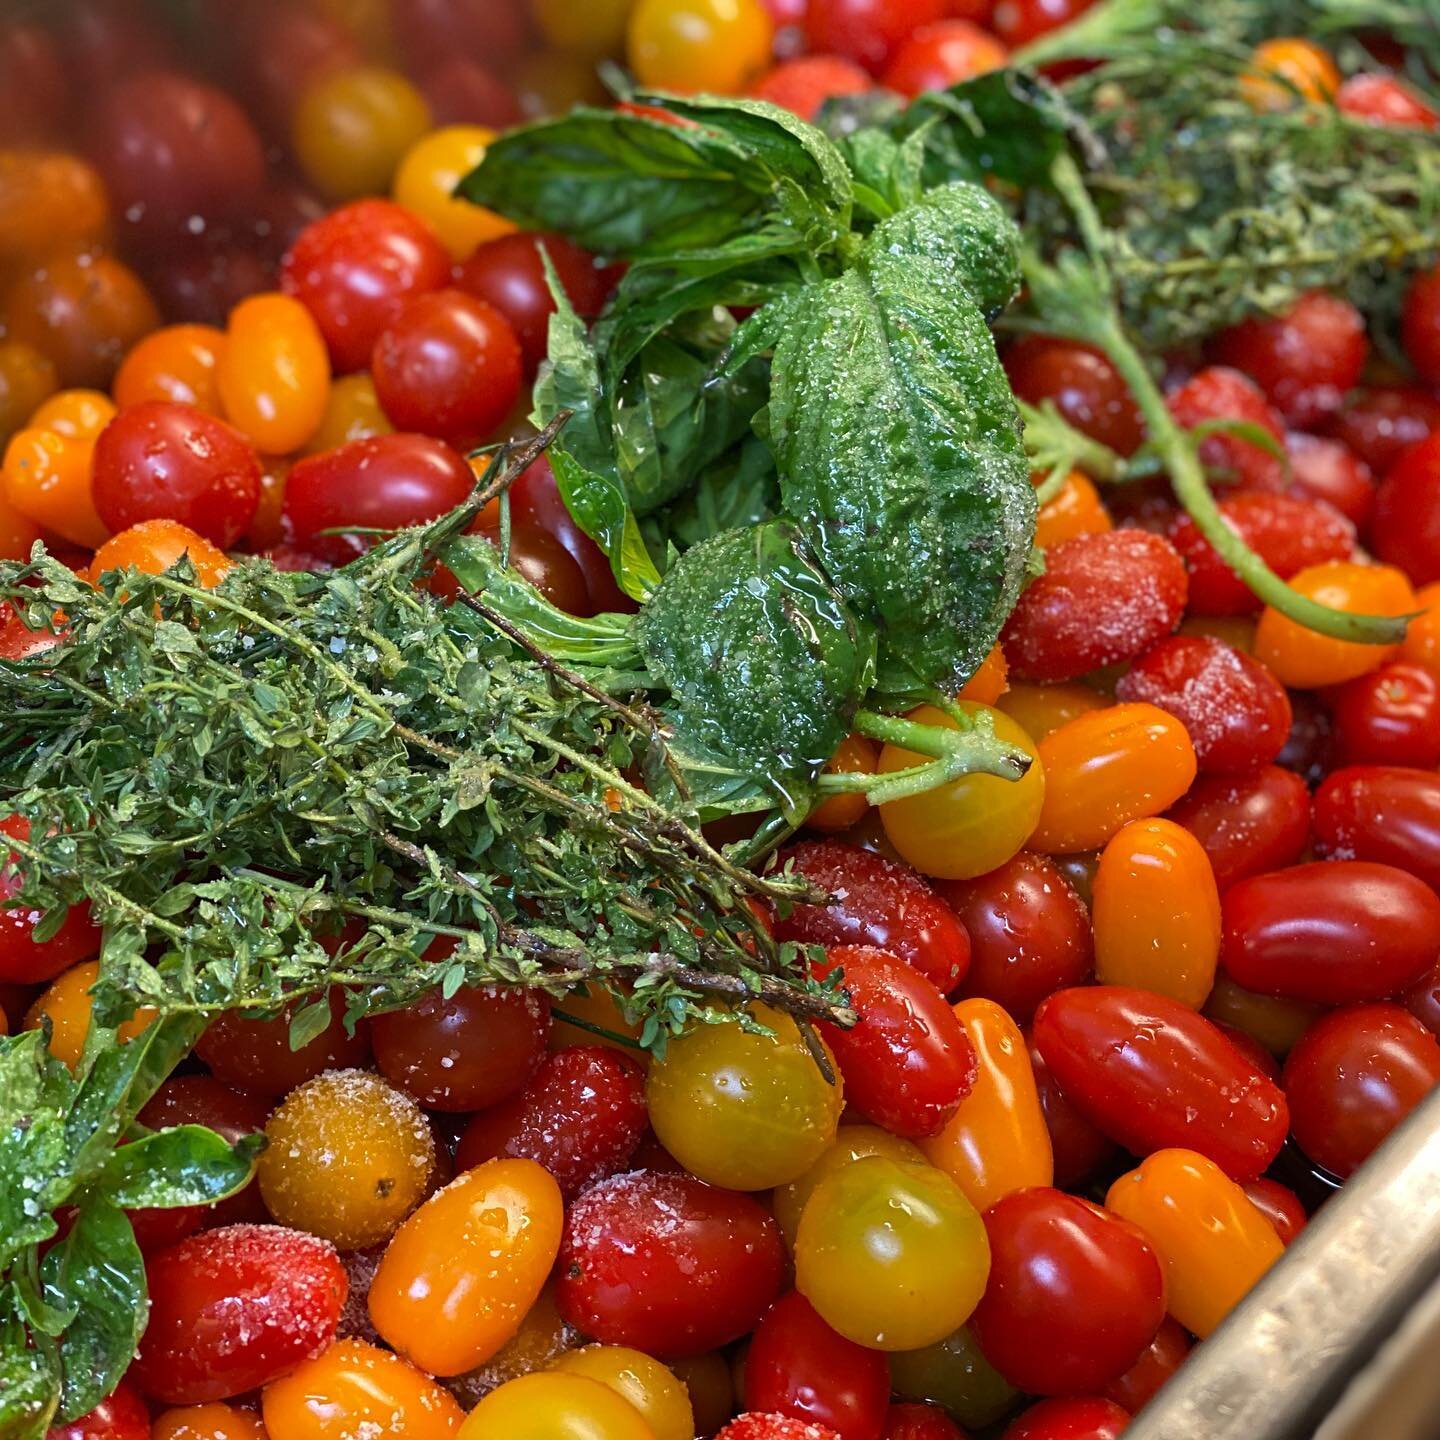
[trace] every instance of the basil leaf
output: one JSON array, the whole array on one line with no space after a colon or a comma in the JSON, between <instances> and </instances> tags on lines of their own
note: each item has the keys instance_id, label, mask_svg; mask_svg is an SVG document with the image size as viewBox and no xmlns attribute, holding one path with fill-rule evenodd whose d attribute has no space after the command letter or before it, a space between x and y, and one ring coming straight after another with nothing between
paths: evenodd
<instances>
[{"instance_id":1,"label":"basil leaf","mask_svg":"<svg viewBox=\"0 0 1440 1440\"><path fill-rule=\"evenodd\" d=\"M62 1117L75 1088L67 1070L49 1055L42 1031L31 1029L13 1037L0 1038L0 1272L28 1247L43 1242L56 1232L51 1212L69 1190L71 1154Z\"/></svg>"},{"instance_id":2,"label":"basil leaf","mask_svg":"<svg viewBox=\"0 0 1440 1440\"><path fill-rule=\"evenodd\" d=\"M254 1159L264 1144L262 1135L247 1136L233 1147L213 1131L201 1125L185 1125L163 1130L116 1148L94 1185L110 1202L124 1209L177 1207L210 1204L242 1189L254 1172Z\"/></svg>"},{"instance_id":3,"label":"basil leaf","mask_svg":"<svg viewBox=\"0 0 1440 1440\"><path fill-rule=\"evenodd\" d=\"M779 485L773 458L766 443L752 434L735 450L718 460L702 474L691 491L648 518L643 531L657 554L673 543L680 551L728 530L741 529L775 517L780 509Z\"/></svg>"},{"instance_id":4,"label":"basil leaf","mask_svg":"<svg viewBox=\"0 0 1440 1440\"><path fill-rule=\"evenodd\" d=\"M60 1402L61 1384L56 1345L46 1337L40 1335L31 1345L16 1290L9 1286L0 1289L0 1436L44 1438Z\"/></svg>"},{"instance_id":5,"label":"basil leaf","mask_svg":"<svg viewBox=\"0 0 1440 1440\"><path fill-rule=\"evenodd\" d=\"M606 554L621 590L637 601L648 600L661 578L645 545L639 526L618 484L609 477L584 469L565 449L556 448L551 451L551 462L562 499L577 524Z\"/></svg>"}]
</instances>

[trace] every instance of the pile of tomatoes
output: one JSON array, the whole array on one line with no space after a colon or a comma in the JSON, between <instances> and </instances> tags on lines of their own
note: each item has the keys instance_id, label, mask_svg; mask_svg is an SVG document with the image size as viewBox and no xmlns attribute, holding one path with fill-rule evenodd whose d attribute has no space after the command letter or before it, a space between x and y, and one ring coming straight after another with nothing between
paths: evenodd
<instances>
[{"instance_id":1,"label":"pile of tomatoes","mask_svg":"<svg viewBox=\"0 0 1440 1440\"><path fill-rule=\"evenodd\" d=\"M341 994L325 1032L292 1052L286 1020L219 1019L141 1118L269 1137L254 1183L214 1209L136 1213L154 1309L134 1367L113 1398L55 1435L113 1440L442 1440L964 1440L1111 1440L1278 1258L1308 1217L1440 1079L1440 270L1414 282L1402 317L1407 370L1372 353L1365 320L1344 297L1316 294L1171 363L1170 404L1186 427L1212 424L1203 452L1229 522L1300 592L1344 611L1416 616L1403 645L1383 649L1325 638L1258 604L1157 482L1103 492L1077 471L1040 513L1045 567L962 700L1035 761L1020 783L977 775L873 811L859 795L829 799L784 856L836 901L769 917L779 937L824 946L862 1021L808 1038L787 1015L756 1008L768 1033L704 1027L649 1060L611 999L467 988L345 1031ZM599 93L596 60L622 59L650 86L756 93L810 115L827 96L886 86L907 93L975 75L1086 7L1070 0L200 0L177 11L141 0L70 0L0 27L0 557L23 558L37 538L92 576L119 565L159 571L185 553L210 586L246 551L304 570L344 563L362 536L443 515L472 492L471 451L520 427L551 309L539 239L449 194L500 128ZM51 1050L73 1066L84 1042L100 934L82 907L42 944L26 911L0 910L0 1021L52 1026ZM581 615L625 606L604 557L569 518L543 461L512 492L511 560L559 605ZM1003 354L1015 391L1125 455L1144 438L1134 401L1104 357L1068 342L1027 336ZM1256 57L1312 96L1380 124L1440 125L1422 97L1384 70L1346 81L1310 41L1279 38ZM553 236L543 241L578 312L598 315L618 272ZM920 757L852 737L831 763L844 771L902 769ZM64 640L0 617L0 657L25 658Z\"/></svg>"}]
</instances>

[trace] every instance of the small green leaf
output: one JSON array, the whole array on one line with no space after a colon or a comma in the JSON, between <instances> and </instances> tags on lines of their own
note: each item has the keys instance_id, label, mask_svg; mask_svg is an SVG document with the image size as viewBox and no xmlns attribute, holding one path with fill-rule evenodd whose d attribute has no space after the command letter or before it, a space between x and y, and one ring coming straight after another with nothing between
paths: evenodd
<instances>
[{"instance_id":1,"label":"small green leaf","mask_svg":"<svg viewBox=\"0 0 1440 1440\"><path fill-rule=\"evenodd\" d=\"M564 504L581 529L594 540L609 559L618 584L629 597L642 602L650 598L661 578L648 552L635 517L618 485L605 476L586 470L561 447L551 451L551 463Z\"/></svg>"},{"instance_id":2,"label":"small green leaf","mask_svg":"<svg viewBox=\"0 0 1440 1440\"><path fill-rule=\"evenodd\" d=\"M161 621L156 625L154 642L157 649L163 653L174 656L181 655L194 655L200 653L199 646L195 636L186 626L170 621Z\"/></svg>"},{"instance_id":3,"label":"small green leaf","mask_svg":"<svg viewBox=\"0 0 1440 1440\"><path fill-rule=\"evenodd\" d=\"M322 1034L331 1023L332 1013L328 997L316 1000L303 1006L292 1015L288 1029L288 1044L291 1051L298 1051Z\"/></svg>"},{"instance_id":4,"label":"small green leaf","mask_svg":"<svg viewBox=\"0 0 1440 1440\"><path fill-rule=\"evenodd\" d=\"M163 1208L211 1204L243 1188L252 1176L255 1157L264 1142L259 1135L244 1138L233 1147L211 1129L197 1125L186 1125L163 1130L116 1148L93 1187L122 1209Z\"/></svg>"}]
</instances>

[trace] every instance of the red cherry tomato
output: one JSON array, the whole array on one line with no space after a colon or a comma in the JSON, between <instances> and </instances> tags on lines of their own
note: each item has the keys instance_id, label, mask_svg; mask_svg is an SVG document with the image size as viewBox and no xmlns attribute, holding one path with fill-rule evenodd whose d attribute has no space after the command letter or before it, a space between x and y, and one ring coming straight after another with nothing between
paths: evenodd
<instances>
[{"instance_id":1,"label":"red cherry tomato","mask_svg":"<svg viewBox=\"0 0 1440 1440\"><path fill-rule=\"evenodd\" d=\"M393 0L395 31L405 57L413 68L459 53L484 57L489 63L503 65L517 58L529 40L524 7L494 4L494 0Z\"/></svg>"},{"instance_id":2,"label":"red cherry tomato","mask_svg":"<svg viewBox=\"0 0 1440 1440\"><path fill-rule=\"evenodd\" d=\"M515 91L498 76L474 59L465 55L452 55L419 72L416 78L437 127L476 125L499 132L522 122L524 115Z\"/></svg>"},{"instance_id":3,"label":"red cherry tomato","mask_svg":"<svg viewBox=\"0 0 1440 1440\"><path fill-rule=\"evenodd\" d=\"M239 1395L277 1379L333 1340L347 1289L346 1273L332 1246L312 1236L276 1226L241 1225L205 1232L151 1257L146 1265L151 1315L131 1374L147 1394L171 1404L195 1404Z\"/></svg>"},{"instance_id":4,"label":"red cherry tomato","mask_svg":"<svg viewBox=\"0 0 1440 1440\"><path fill-rule=\"evenodd\" d=\"M173 520L182 523L223 549L233 546L248 527L259 505L262 469L254 448L233 427L193 406L153 400L124 410L106 426L96 441L92 471L92 487L96 508L108 529L117 533L146 520Z\"/></svg>"},{"instance_id":5,"label":"red cherry tomato","mask_svg":"<svg viewBox=\"0 0 1440 1440\"><path fill-rule=\"evenodd\" d=\"M845 1081L845 1101L865 1118L896 1135L919 1138L938 1134L970 1091L976 1075L976 1057L962 1025L934 984L912 967L881 950L865 947L838 946L830 948L826 963L813 969L818 979L839 966L860 1023L847 1032L823 1021L818 1027L834 1054Z\"/></svg>"},{"instance_id":6,"label":"red cherry tomato","mask_svg":"<svg viewBox=\"0 0 1440 1440\"><path fill-rule=\"evenodd\" d=\"M964 1434L942 1409L934 1405L919 1403L897 1403L889 1407L881 1440L965 1440Z\"/></svg>"},{"instance_id":7,"label":"red cherry tomato","mask_svg":"<svg viewBox=\"0 0 1440 1440\"><path fill-rule=\"evenodd\" d=\"M1273 1225L1283 1244L1289 1246L1308 1222L1308 1216L1298 1196L1286 1186L1266 1176L1243 1182L1242 1188L1249 1199Z\"/></svg>"},{"instance_id":8,"label":"red cherry tomato","mask_svg":"<svg viewBox=\"0 0 1440 1440\"><path fill-rule=\"evenodd\" d=\"M826 102L835 97L866 93L874 88L873 78L862 68L848 59L831 55L807 55L782 62L769 71L756 82L751 92L754 97L790 110L801 118L813 121Z\"/></svg>"},{"instance_id":9,"label":"red cherry tomato","mask_svg":"<svg viewBox=\"0 0 1440 1440\"><path fill-rule=\"evenodd\" d=\"M1105 355L1077 343L1040 336L1026 336L1008 348L1002 359L1016 396L1035 406L1051 400L1063 418L1075 428L1126 456L1136 451L1144 437L1144 425L1129 389Z\"/></svg>"},{"instance_id":10,"label":"red cherry tomato","mask_svg":"<svg viewBox=\"0 0 1440 1440\"><path fill-rule=\"evenodd\" d=\"M611 1048L584 1045L568 1047L547 1056L523 1092L476 1115L463 1132L456 1153L456 1166L465 1171L496 1157L529 1158L544 1166L554 1176L567 1202L590 1184L625 1170L635 1156L647 1126L644 1071L635 1061Z\"/></svg>"},{"instance_id":11,"label":"red cherry tomato","mask_svg":"<svg viewBox=\"0 0 1440 1440\"><path fill-rule=\"evenodd\" d=\"M1239 880L1289 865L1299 858L1308 840L1310 827L1310 797L1304 781L1295 773L1271 764L1246 777L1218 777L1201 779L1167 812L1168 817L1193 833L1207 853L1221 894Z\"/></svg>"},{"instance_id":12,"label":"red cherry tomato","mask_svg":"<svg viewBox=\"0 0 1440 1440\"><path fill-rule=\"evenodd\" d=\"M1288 579L1301 570L1326 561L1349 559L1355 548L1354 526L1328 507L1291 496L1243 492L1221 500L1219 508L1228 523L1282 579ZM1184 559L1190 574L1188 605L1192 615L1244 615L1259 611L1261 602L1217 554L1189 516L1181 514L1170 528L1170 538Z\"/></svg>"},{"instance_id":13,"label":"red cherry tomato","mask_svg":"<svg viewBox=\"0 0 1440 1440\"><path fill-rule=\"evenodd\" d=\"M1068 1188L1076 1188L1096 1174L1117 1152L1118 1147L1107 1135L1082 1115L1065 1096L1030 1035L1027 1043L1041 1109L1051 1141L1055 1184Z\"/></svg>"},{"instance_id":14,"label":"red cherry tomato","mask_svg":"<svg viewBox=\"0 0 1440 1440\"><path fill-rule=\"evenodd\" d=\"M1284 445L1284 423L1261 389L1242 372L1225 366L1213 366L1199 372L1169 396L1169 409L1179 424L1190 430L1216 422L1241 421L1268 433L1278 448ZM1222 429L1202 440L1200 457L1211 474L1247 489L1282 491L1285 483L1283 462L1260 445L1240 435Z\"/></svg>"},{"instance_id":15,"label":"red cherry tomato","mask_svg":"<svg viewBox=\"0 0 1440 1440\"><path fill-rule=\"evenodd\" d=\"M836 54L857 62L874 73L881 72L917 27L939 21L946 13L946 0L810 0L803 21L809 49L814 52Z\"/></svg>"},{"instance_id":16,"label":"red cherry tomato","mask_svg":"<svg viewBox=\"0 0 1440 1440\"><path fill-rule=\"evenodd\" d=\"M1347 78L1341 86L1336 97L1337 108L1344 113L1376 124L1432 130L1440 128L1440 114L1395 76L1373 72L1362 72Z\"/></svg>"},{"instance_id":17,"label":"red cherry tomato","mask_svg":"<svg viewBox=\"0 0 1440 1440\"><path fill-rule=\"evenodd\" d=\"M519 573L548 601L568 613L581 616L595 613L582 569L560 540L551 532L535 524L518 522L512 506L512 524L507 555L509 568ZM437 565L429 580L429 589L441 598L452 601L462 592L459 583L447 566ZM483 535L498 549L500 545L500 519L497 507L492 517L488 511L471 532Z\"/></svg>"},{"instance_id":18,"label":"red cherry tomato","mask_svg":"<svg viewBox=\"0 0 1440 1440\"><path fill-rule=\"evenodd\" d=\"M1174 1320L1167 1316L1144 1353L1124 1374L1104 1387L1104 1397L1133 1415L1152 1399L1179 1368L1192 1348L1192 1342L1186 1331Z\"/></svg>"},{"instance_id":19,"label":"red cherry tomato","mask_svg":"<svg viewBox=\"0 0 1440 1440\"><path fill-rule=\"evenodd\" d=\"M172 43L160 24L138 0L78 0L56 10L61 53L76 96L97 95L115 81L167 63L172 57Z\"/></svg>"},{"instance_id":20,"label":"red cherry tomato","mask_svg":"<svg viewBox=\"0 0 1440 1440\"><path fill-rule=\"evenodd\" d=\"M1393 866L1355 859L1302 865L1238 882L1223 896L1224 933L1220 963L1231 978L1247 989L1287 998L1336 1005L1379 999L1408 987L1427 971L1440 951L1440 899L1424 882Z\"/></svg>"},{"instance_id":21,"label":"red cherry tomato","mask_svg":"<svg viewBox=\"0 0 1440 1440\"><path fill-rule=\"evenodd\" d=\"M1436 889L1440 889L1440 776L1429 770L1377 765L1362 765L1335 770L1321 785L1315 794L1314 815L1316 847L1320 854L1377 862L1404 870Z\"/></svg>"},{"instance_id":22,"label":"red cherry tomato","mask_svg":"<svg viewBox=\"0 0 1440 1440\"><path fill-rule=\"evenodd\" d=\"M409 299L445 286L451 269L448 254L427 226L403 207L386 200L370 199L343 206L306 228L286 256L282 268L282 287L309 307L325 337L337 374L366 368L380 334L398 319Z\"/></svg>"},{"instance_id":23,"label":"red cherry tomato","mask_svg":"<svg viewBox=\"0 0 1440 1440\"><path fill-rule=\"evenodd\" d=\"M1408 358L1422 378L1433 385L1440 385L1440 265L1414 278L1407 293L1402 314L1402 339ZM1432 112L1432 129L1440 124L1440 118Z\"/></svg>"},{"instance_id":24,"label":"red cherry tomato","mask_svg":"<svg viewBox=\"0 0 1440 1440\"><path fill-rule=\"evenodd\" d=\"M325 74L361 66L362 56L355 39L345 27L319 7L297 6L286 0L249 0L229 8L227 19L237 89L269 138L288 143L295 106L302 92Z\"/></svg>"},{"instance_id":25,"label":"red cherry tomato","mask_svg":"<svg viewBox=\"0 0 1440 1440\"><path fill-rule=\"evenodd\" d=\"M1399 997L1407 1008L1433 1034L1440 1035L1440 960L1430 971Z\"/></svg>"},{"instance_id":26,"label":"red cherry tomato","mask_svg":"<svg viewBox=\"0 0 1440 1440\"><path fill-rule=\"evenodd\" d=\"M1440 434L1433 434L1405 451L1386 474L1377 493L1370 529L1371 546L1379 559L1402 568L1417 586L1440 579Z\"/></svg>"},{"instance_id":27,"label":"red cherry tomato","mask_svg":"<svg viewBox=\"0 0 1440 1440\"><path fill-rule=\"evenodd\" d=\"M970 880L937 882L937 893L951 905L971 939L971 964L960 993L966 998L977 996L996 1001L1021 1023L1027 1023L1042 1000L1056 990L1083 983L1093 968L1093 940L1089 916L1084 904L1059 869L1048 858L1023 851L998 869Z\"/></svg>"},{"instance_id":28,"label":"red cherry tomato","mask_svg":"<svg viewBox=\"0 0 1440 1440\"><path fill-rule=\"evenodd\" d=\"M1218 774L1248 773L1272 761L1284 746L1294 718L1286 691L1266 668L1242 652L1213 637L1170 636L1144 655L1116 685L1117 700L1152 704L1179 718L1192 738L1200 772Z\"/></svg>"},{"instance_id":29,"label":"red cherry tomato","mask_svg":"<svg viewBox=\"0 0 1440 1440\"><path fill-rule=\"evenodd\" d=\"M1369 764L1433 768L1440 760L1440 680L1420 666L1397 661L1342 685L1332 701L1336 763L1344 765Z\"/></svg>"},{"instance_id":30,"label":"red cherry tomato","mask_svg":"<svg viewBox=\"0 0 1440 1440\"><path fill-rule=\"evenodd\" d=\"M776 1302L758 1325L750 1341L744 1369L744 1402L747 1410L781 1415L830 1428L843 1440L875 1440L884 1424L890 1393L889 1367L884 1354L861 1346L834 1331L799 1292L791 1291Z\"/></svg>"},{"instance_id":31,"label":"red cherry tomato","mask_svg":"<svg viewBox=\"0 0 1440 1440\"><path fill-rule=\"evenodd\" d=\"M1115 1440L1130 1422L1129 1413L1108 1399L1088 1398L1049 1399L1027 1409L1004 1432L1001 1440Z\"/></svg>"},{"instance_id":32,"label":"red cherry tomato","mask_svg":"<svg viewBox=\"0 0 1440 1440\"><path fill-rule=\"evenodd\" d=\"M777 939L824 945L869 945L896 955L933 982L943 994L950 995L964 978L970 963L970 938L950 907L912 870L902 864L838 840L804 841L782 853L782 861L792 862L797 873L835 898L829 906L795 905L788 916L775 918L774 929Z\"/></svg>"},{"instance_id":33,"label":"red cherry tomato","mask_svg":"<svg viewBox=\"0 0 1440 1440\"><path fill-rule=\"evenodd\" d=\"M996 0L993 16L993 29L1007 45L1018 48L1070 23L1090 8L1094 0Z\"/></svg>"},{"instance_id":34,"label":"red cherry tomato","mask_svg":"<svg viewBox=\"0 0 1440 1440\"><path fill-rule=\"evenodd\" d=\"M19 14L0 23L0 145L8 146L45 139L57 130L68 105L67 68L54 35L42 24Z\"/></svg>"},{"instance_id":35,"label":"red cherry tomato","mask_svg":"<svg viewBox=\"0 0 1440 1440\"><path fill-rule=\"evenodd\" d=\"M1284 1080L1291 1102L1294 1139L1310 1159L1341 1179L1349 1177L1440 1081L1440 1042L1417 1018L1400 1005L1390 1004L1355 1005L1318 1018L1302 1037L1286 1061Z\"/></svg>"},{"instance_id":36,"label":"red cherry tomato","mask_svg":"<svg viewBox=\"0 0 1440 1440\"><path fill-rule=\"evenodd\" d=\"M886 88L911 97L930 90L943 90L955 84L1003 67L1007 63L1008 51L993 35L967 19L947 19L916 29L900 48L884 72L883 81Z\"/></svg>"},{"instance_id":37,"label":"red cherry tomato","mask_svg":"<svg viewBox=\"0 0 1440 1440\"><path fill-rule=\"evenodd\" d=\"M273 269L253 247L234 240L225 231L217 230L195 239L179 238L165 245L163 261L155 258L148 266L145 275L167 320L223 327L232 309L250 295L273 288Z\"/></svg>"},{"instance_id":38,"label":"red cherry tomato","mask_svg":"<svg viewBox=\"0 0 1440 1440\"><path fill-rule=\"evenodd\" d=\"M1136 658L1176 628L1186 608L1187 578L1181 558L1166 540L1136 529L1078 536L1046 552L1047 570L1024 591L1002 634L1012 675L1019 679L1053 682L1074 679L1098 667Z\"/></svg>"},{"instance_id":39,"label":"red cherry tomato","mask_svg":"<svg viewBox=\"0 0 1440 1440\"><path fill-rule=\"evenodd\" d=\"M1367 465L1340 441L1304 432L1291 431L1286 437L1286 450L1291 466L1291 493L1298 498L1326 502L1359 529L1366 527L1374 506L1376 491L1374 476Z\"/></svg>"},{"instance_id":40,"label":"red cherry tomato","mask_svg":"<svg viewBox=\"0 0 1440 1440\"><path fill-rule=\"evenodd\" d=\"M72 1421L55 1423L45 1433L45 1440L151 1440L151 1418L146 1405L129 1382L123 1379L111 1395L86 1414Z\"/></svg>"},{"instance_id":41,"label":"red cherry tomato","mask_svg":"<svg viewBox=\"0 0 1440 1440\"><path fill-rule=\"evenodd\" d=\"M1157 1254L1138 1229L1086 1200L1045 1186L1013 1193L994 1204L983 1216L991 1251L991 1268L986 1290L972 1322L985 1357L1014 1386L1036 1396L1092 1393L1124 1373L1150 1345L1165 1315L1165 1278ZM1039 1332L1045 1335L1044 1345L1035 1344Z\"/></svg>"},{"instance_id":42,"label":"red cherry tomato","mask_svg":"<svg viewBox=\"0 0 1440 1440\"><path fill-rule=\"evenodd\" d=\"M1039 1007L1032 1038L1066 1098L1100 1129L1139 1157L1167 1148L1189 1148L1206 1156L1237 1180L1259 1175L1278 1154L1287 1130L1286 1097L1203 1016L1167 996L1122 987L1098 986L1061 991Z\"/></svg>"},{"instance_id":43,"label":"red cherry tomato","mask_svg":"<svg viewBox=\"0 0 1440 1440\"><path fill-rule=\"evenodd\" d=\"M1342 441L1363 460L1376 475L1384 474L1401 453L1433 432L1440 431L1440 399L1416 386L1365 386L1352 393L1342 410L1325 423L1325 432Z\"/></svg>"},{"instance_id":44,"label":"red cherry tomato","mask_svg":"<svg viewBox=\"0 0 1440 1440\"><path fill-rule=\"evenodd\" d=\"M22 890L23 878L18 869L19 857L7 849L0 857L0 983L32 985L46 983L74 965L98 953L102 933L92 919L88 902L72 907L57 932L47 941L36 943L33 931L42 918L41 913L27 908L13 908L7 903ZM0 820L0 847L6 837L23 842L30 838L30 823L22 817L10 816Z\"/></svg>"},{"instance_id":45,"label":"red cherry tomato","mask_svg":"<svg viewBox=\"0 0 1440 1440\"><path fill-rule=\"evenodd\" d=\"M352 526L359 528L399 529L438 518L463 503L475 488L475 477L462 455L440 441L416 434L390 434L357 440L326 453L305 458L292 468L286 485L284 511L297 541L321 557L341 564L363 551L369 540L358 536L323 536L320 532Z\"/></svg>"}]
</instances>

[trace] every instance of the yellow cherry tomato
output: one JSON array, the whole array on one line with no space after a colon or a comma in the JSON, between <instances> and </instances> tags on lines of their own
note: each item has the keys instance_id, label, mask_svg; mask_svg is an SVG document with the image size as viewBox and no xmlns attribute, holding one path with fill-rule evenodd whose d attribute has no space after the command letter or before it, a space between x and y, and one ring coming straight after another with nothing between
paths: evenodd
<instances>
[{"instance_id":1,"label":"yellow cherry tomato","mask_svg":"<svg viewBox=\"0 0 1440 1440\"><path fill-rule=\"evenodd\" d=\"M456 262L467 259L480 244L515 231L515 226L499 214L455 196L456 187L483 159L496 133L481 126L456 125L436 129L412 145L401 162L394 181L393 198L428 224Z\"/></svg>"},{"instance_id":2,"label":"yellow cherry tomato","mask_svg":"<svg viewBox=\"0 0 1440 1440\"><path fill-rule=\"evenodd\" d=\"M1036 744L1043 740L1054 730L1083 714L1102 708L1107 704L1105 697L1090 686L1078 683L1037 684L1016 681L997 703L998 708L1011 717Z\"/></svg>"},{"instance_id":3,"label":"yellow cherry tomato","mask_svg":"<svg viewBox=\"0 0 1440 1440\"><path fill-rule=\"evenodd\" d=\"M373 380L368 371L335 378L329 389L325 411L318 429L304 448L306 454L322 454L356 440L392 433L393 429L380 404Z\"/></svg>"},{"instance_id":4,"label":"yellow cherry tomato","mask_svg":"<svg viewBox=\"0 0 1440 1440\"><path fill-rule=\"evenodd\" d=\"M1032 756L1030 771L1018 782L986 774L971 774L918 795L886 803L878 807L886 835L901 857L921 872L938 878L967 879L989 872L1012 858L1025 845L1039 818L1046 793L1046 775L1031 738L1002 711L967 703L962 706L972 716L989 720L998 739ZM924 763L927 757L888 743L881 752L879 772L888 773ZM958 729L952 718L934 707L922 706L909 715L910 720Z\"/></svg>"},{"instance_id":5,"label":"yellow cherry tomato","mask_svg":"<svg viewBox=\"0 0 1440 1440\"><path fill-rule=\"evenodd\" d=\"M739 94L772 62L774 25L762 0L637 0L628 25L628 55L631 67L642 86L685 93Z\"/></svg>"},{"instance_id":6,"label":"yellow cherry tomato","mask_svg":"<svg viewBox=\"0 0 1440 1440\"><path fill-rule=\"evenodd\" d=\"M294 151L307 178L331 200L342 201L387 193L403 156L432 125L428 104L413 83L397 71L376 67L323 72L301 95L295 111L292 136Z\"/></svg>"},{"instance_id":7,"label":"yellow cherry tomato","mask_svg":"<svg viewBox=\"0 0 1440 1440\"><path fill-rule=\"evenodd\" d=\"M463 1440L658 1440L635 1407L601 1382L583 1375L550 1372L522 1377L499 1387L486 1396L467 1418L459 1433Z\"/></svg>"},{"instance_id":8,"label":"yellow cherry tomato","mask_svg":"<svg viewBox=\"0 0 1440 1440\"><path fill-rule=\"evenodd\" d=\"M555 1371L584 1376L606 1386L632 1405L639 1413L657 1440L693 1440L695 1433L695 1416L685 1384L669 1369L653 1358L637 1350L619 1346L591 1345L564 1355L553 1367Z\"/></svg>"},{"instance_id":9,"label":"yellow cherry tomato","mask_svg":"<svg viewBox=\"0 0 1440 1440\"><path fill-rule=\"evenodd\" d=\"M246 298L231 314L217 375L218 387L227 419L265 455L286 455L301 448L315 435L325 416L329 398L331 372L327 346L310 311L297 299L276 292Z\"/></svg>"},{"instance_id":10,"label":"yellow cherry tomato","mask_svg":"<svg viewBox=\"0 0 1440 1440\"><path fill-rule=\"evenodd\" d=\"M561 51L576 53L593 60L618 56L623 48L627 21L633 7L633 0L588 0L583 4L576 4L574 0L532 0L531 7L534 18L546 42Z\"/></svg>"},{"instance_id":11,"label":"yellow cherry tomato","mask_svg":"<svg viewBox=\"0 0 1440 1440\"><path fill-rule=\"evenodd\" d=\"M35 1000L26 1014L24 1024L25 1029L38 1029L47 1018L52 1028L49 1052L73 1071L79 1064L90 1027L93 1004L91 991L99 977L99 960L89 960L73 966L61 973ZM122 1043L142 1033L156 1017L156 1011L142 1006L125 1022L118 1027L117 1036Z\"/></svg>"}]
</instances>

